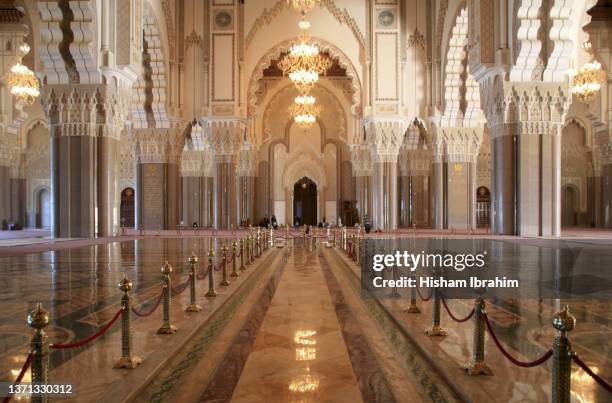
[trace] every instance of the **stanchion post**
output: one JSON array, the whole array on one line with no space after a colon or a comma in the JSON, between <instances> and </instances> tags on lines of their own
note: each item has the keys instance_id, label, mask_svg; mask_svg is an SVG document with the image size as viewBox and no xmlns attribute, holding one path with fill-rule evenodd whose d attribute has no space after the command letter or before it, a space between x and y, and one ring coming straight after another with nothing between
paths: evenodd
<instances>
[{"instance_id":1,"label":"stanchion post","mask_svg":"<svg viewBox=\"0 0 612 403\"><path fill-rule=\"evenodd\" d=\"M446 330L440 326L441 295L440 291L437 287L433 289L432 323L432 326L424 332L429 336L446 336L447 334Z\"/></svg>"},{"instance_id":2,"label":"stanchion post","mask_svg":"<svg viewBox=\"0 0 612 403\"><path fill-rule=\"evenodd\" d=\"M190 304L186 307L185 312L199 312L203 308L196 303L196 265L198 261L198 257L193 252L188 259L190 266Z\"/></svg>"},{"instance_id":3,"label":"stanchion post","mask_svg":"<svg viewBox=\"0 0 612 403\"><path fill-rule=\"evenodd\" d=\"M410 278L414 280L414 285L410 290L410 304L406 310L403 312L408 313L421 313L421 311L417 304L416 297L417 299L416 283L417 279L413 273L410 273Z\"/></svg>"},{"instance_id":4,"label":"stanchion post","mask_svg":"<svg viewBox=\"0 0 612 403\"><path fill-rule=\"evenodd\" d=\"M570 403L571 379L571 345L567 337L567 333L573 330L577 319L569 313L569 307L567 306L553 317L553 325L558 332L554 339L553 348L552 389L552 403Z\"/></svg>"},{"instance_id":5,"label":"stanchion post","mask_svg":"<svg viewBox=\"0 0 612 403\"><path fill-rule=\"evenodd\" d=\"M163 276L165 291L164 289L163 302L163 322L162 326L158 329L157 334L174 334L177 330L175 326L171 324L170 319L171 288L171 279L170 275L173 270L172 266L166 261L164 265L160 268Z\"/></svg>"},{"instance_id":6,"label":"stanchion post","mask_svg":"<svg viewBox=\"0 0 612 403\"><path fill-rule=\"evenodd\" d=\"M208 297L216 297L217 295L214 285L214 266L213 259L215 255L214 252L214 248L211 242L208 252L208 290L205 296Z\"/></svg>"},{"instance_id":7,"label":"stanchion post","mask_svg":"<svg viewBox=\"0 0 612 403\"><path fill-rule=\"evenodd\" d=\"M246 249L245 247L246 253L246 265L250 265L252 263L251 246L251 235L248 235L246 238Z\"/></svg>"},{"instance_id":8,"label":"stanchion post","mask_svg":"<svg viewBox=\"0 0 612 403\"><path fill-rule=\"evenodd\" d=\"M222 269L222 280L220 284L222 286L229 286L230 284L229 279L228 281L227 266L227 253L228 249L226 244L224 243L221 249L222 249L223 264Z\"/></svg>"},{"instance_id":9,"label":"stanchion post","mask_svg":"<svg viewBox=\"0 0 612 403\"><path fill-rule=\"evenodd\" d=\"M238 271L237 270L237 244L235 238L232 242L232 272L230 276L233 277L238 277L239 275Z\"/></svg>"},{"instance_id":10,"label":"stanchion post","mask_svg":"<svg viewBox=\"0 0 612 403\"><path fill-rule=\"evenodd\" d=\"M132 289L133 283L125 274L124 278L119 282L118 287L124 294L121 300L122 312L121 343L121 348L122 356L115 361L114 368L121 368L132 369L139 365L143 360L139 357L132 355L132 344L131 321L131 303L129 293Z\"/></svg>"},{"instance_id":11,"label":"stanchion post","mask_svg":"<svg viewBox=\"0 0 612 403\"><path fill-rule=\"evenodd\" d=\"M486 314L484 297L483 299L482 295L474 300L474 318L473 341L473 348L471 361L464 366L464 367L469 375L492 375L492 371L486 364L484 360L485 356L485 322L484 315Z\"/></svg>"},{"instance_id":12,"label":"stanchion post","mask_svg":"<svg viewBox=\"0 0 612 403\"><path fill-rule=\"evenodd\" d=\"M43 308L41 303L38 303L35 309L28 314L27 319L28 325L33 328L35 332L31 340L31 350L32 354L31 369L31 382L34 384L48 384L48 378L49 356L50 350L47 336L44 329L49 323L49 312ZM31 401L39 403L48 402L47 395L40 395L32 397Z\"/></svg>"},{"instance_id":13,"label":"stanchion post","mask_svg":"<svg viewBox=\"0 0 612 403\"><path fill-rule=\"evenodd\" d=\"M244 239L242 238L241 237L239 241L240 259L240 268L238 268L242 271L246 270L246 268L244 262L244 251L245 253L244 244Z\"/></svg>"},{"instance_id":14,"label":"stanchion post","mask_svg":"<svg viewBox=\"0 0 612 403\"><path fill-rule=\"evenodd\" d=\"M262 251L261 250L261 233L259 228L258 228L256 233L255 252L255 256L257 259L260 255L261 256Z\"/></svg>"}]
</instances>

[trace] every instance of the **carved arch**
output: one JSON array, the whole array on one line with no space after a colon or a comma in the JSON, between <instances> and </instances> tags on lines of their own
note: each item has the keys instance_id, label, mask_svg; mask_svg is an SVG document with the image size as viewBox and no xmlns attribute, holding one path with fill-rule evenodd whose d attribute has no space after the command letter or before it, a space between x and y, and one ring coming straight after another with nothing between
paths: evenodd
<instances>
[{"instance_id":1,"label":"carved arch","mask_svg":"<svg viewBox=\"0 0 612 403\"><path fill-rule=\"evenodd\" d=\"M272 61L278 59L282 53L288 52L292 46L298 42L298 38L295 38L281 42L266 52L260 59L253 71L247 88L248 114L250 116L256 113L258 109L257 102L257 94L259 87L259 80L263 78L264 70L269 67ZM357 71L347 56L336 46L329 42L319 38L311 38L311 43L317 45L322 52L327 52L331 58L337 61L341 67L345 69L347 75L351 81L352 95L352 113L356 116L361 116L361 100L362 88Z\"/></svg>"}]
</instances>

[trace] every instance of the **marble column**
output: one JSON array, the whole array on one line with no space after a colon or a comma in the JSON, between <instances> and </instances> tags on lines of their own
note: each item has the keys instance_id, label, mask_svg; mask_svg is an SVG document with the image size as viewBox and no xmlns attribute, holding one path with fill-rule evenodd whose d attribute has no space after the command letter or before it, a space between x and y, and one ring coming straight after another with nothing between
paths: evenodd
<instances>
[{"instance_id":1,"label":"marble column","mask_svg":"<svg viewBox=\"0 0 612 403\"><path fill-rule=\"evenodd\" d=\"M374 162L373 165L373 227L377 229L397 229L398 217L398 193L397 170L397 162Z\"/></svg>"},{"instance_id":2,"label":"marble column","mask_svg":"<svg viewBox=\"0 0 612 403\"><path fill-rule=\"evenodd\" d=\"M586 225L597 227L603 227L604 210L603 191L603 179L601 175L590 177L587 178L587 204L588 208L587 221Z\"/></svg>"},{"instance_id":3,"label":"marble column","mask_svg":"<svg viewBox=\"0 0 612 403\"><path fill-rule=\"evenodd\" d=\"M173 159L166 164L165 191L165 195L166 201L165 205L166 209L165 220L165 229L174 229L180 222L179 211L180 213L179 202L179 194L180 172L179 162Z\"/></svg>"},{"instance_id":4,"label":"marble column","mask_svg":"<svg viewBox=\"0 0 612 403\"><path fill-rule=\"evenodd\" d=\"M62 125L51 126L52 204L54 213L53 232L54 237L78 237L91 238L95 237L96 179L96 137L85 135L61 135Z\"/></svg>"},{"instance_id":5,"label":"marble column","mask_svg":"<svg viewBox=\"0 0 612 403\"><path fill-rule=\"evenodd\" d=\"M252 176L238 176L238 208L239 224L245 223L248 227L249 224L254 224L254 184L255 178Z\"/></svg>"},{"instance_id":6,"label":"marble column","mask_svg":"<svg viewBox=\"0 0 612 403\"><path fill-rule=\"evenodd\" d=\"M602 187L603 209L603 226L606 228L612 228L612 164L604 164L602 167Z\"/></svg>"},{"instance_id":7,"label":"marble column","mask_svg":"<svg viewBox=\"0 0 612 403\"><path fill-rule=\"evenodd\" d=\"M11 210L10 216L11 218L11 222L19 224L24 228L26 227L26 213L25 209L26 203L26 180L23 178L16 177L18 178L10 178L10 190L11 204L10 202Z\"/></svg>"},{"instance_id":8,"label":"marble column","mask_svg":"<svg viewBox=\"0 0 612 403\"><path fill-rule=\"evenodd\" d=\"M181 221L183 221L184 225L191 227L194 222L197 222L199 226L203 226L202 202L203 196L203 177L199 176L182 176L181 180L182 196L181 200L182 204L182 210Z\"/></svg>"},{"instance_id":9,"label":"marble column","mask_svg":"<svg viewBox=\"0 0 612 403\"><path fill-rule=\"evenodd\" d=\"M372 219L372 208L371 185L371 176L361 175L359 176L355 176L356 200L356 211L357 209L359 223L363 224L366 215Z\"/></svg>"},{"instance_id":10,"label":"marble column","mask_svg":"<svg viewBox=\"0 0 612 403\"><path fill-rule=\"evenodd\" d=\"M412 208L411 197L411 176L401 175L398 180L399 204L399 226L404 227L410 227L411 225Z\"/></svg>"},{"instance_id":11,"label":"marble column","mask_svg":"<svg viewBox=\"0 0 612 403\"><path fill-rule=\"evenodd\" d=\"M517 135L504 135L492 138L492 156L491 160L492 166L492 213L491 218L492 230L495 234L506 235L514 235L516 231L516 214L517 204L516 186L517 180L516 175Z\"/></svg>"},{"instance_id":12,"label":"marble column","mask_svg":"<svg viewBox=\"0 0 612 403\"><path fill-rule=\"evenodd\" d=\"M424 175L416 175L410 177L411 199L411 221L410 225L416 224L417 227L425 227L429 225L429 202L428 181L429 177Z\"/></svg>"},{"instance_id":13,"label":"marble column","mask_svg":"<svg viewBox=\"0 0 612 403\"><path fill-rule=\"evenodd\" d=\"M135 212L134 210L135 218L135 228L139 229L142 224L143 226L142 215L142 165L138 156L135 156L134 161L134 202Z\"/></svg>"},{"instance_id":14,"label":"marble column","mask_svg":"<svg viewBox=\"0 0 612 403\"><path fill-rule=\"evenodd\" d=\"M475 208L475 193L474 162L458 161L447 163L447 189L446 193L447 209L447 227L454 229L468 229L472 227Z\"/></svg>"},{"instance_id":15,"label":"marble column","mask_svg":"<svg viewBox=\"0 0 612 403\"><path fill-rule=\"evenodd\" d=\"M97 144L97 207L98 236L102 237L111 236L114 231L117 207L116 203L117 189L117 166L118 140L110 137L97 137Z\"/></svg>"},{"instance_id":16,"label":"marble column","mask_svg":"<svg viewBox=\"0 0 612 403\"><path fill-rule=\"evenodd\" d=\"M202 196L201 200L202 220L202 226L207 227L212 226L213 220L213 209L212 211L213 203L213 176L203 176L202 179Z\"/></svg>"},{"instance_id":17,"label":"marble column","mask_svg":"<svg viewBox=\"0 0 612 403\"><path fill-rule=\"evenodd\" d=\"M6 230L11 217L10 216L10 208L11 204L10 191L10 167L6 166L0 166L0 230Z\"/></svg>"},{"instance_id":18,"label":"marble column","mask_svg":"<svg viewBox=\"0 0 612 403\"><path fill-rule=\"evenodd\" d=\"M445 163L440 160L433 162L432 191L432 218L433 228L438 229L445 229L445 194L444 190L445 176Z\"/></svg>"},{"instance_id":19,"label":"marble column","mask_svg":"<svg viewBox=\"0 0 612 403\"><path fill-rule=\"evenodd\" d=\"M237 202L236 193L236 165L233 156L229 155L221 155L215 157L213 173L214 191L214 226L219 229L228 229L231 227L236 228L237 224L236 206Z\"/></svg>"}]
</instances>

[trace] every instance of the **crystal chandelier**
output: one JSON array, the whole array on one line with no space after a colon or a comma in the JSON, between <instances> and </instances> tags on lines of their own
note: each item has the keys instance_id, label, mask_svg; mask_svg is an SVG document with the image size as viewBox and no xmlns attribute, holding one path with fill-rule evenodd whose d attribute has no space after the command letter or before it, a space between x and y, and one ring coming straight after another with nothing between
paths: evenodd
<instances>
[{"instance_id":1,"label":"crystal chandelier","mask_svg":"<svg viewBox=\"0 0 612 403\"><path fill-rule=\"evenodd\" d=\"M8 75L8 85L12 94L24 105L31 105L40 94L39 83L34 73L26 66L20 63L18 63L12 66ZM20 49L23 55L27 54L31 48L25 43L20 47Z\"/></svg>"},{"instance_id":2,"label":"crystal chandelier","mask_svg":"<svg viewBox=\"0 0 612 403\"><path fill-rule=\"evenodd\" d=\"M295 98L294 104L289 107L289 113L300 127L304 129L310 128L315 122L320 113L320 106L315 104L315 97L308 95L300 95Z\"/></svg>"},{"instance_id":3,"label":"crystal chandelier","mask_svg":"<svg viewBox=\"0 0 612 403\"><path fill-rule=\"evenodd\" d=\"M593 61L582 66L574 78L574 85L572 88L572 92L580 101L588 104L594 99L596 94L600 91L602 83L605 83L605 73L601 67L601 64L596 61Z\"/></svg>"},{"instance_id":4,"label":"crystal chandelier","mask_svg":"<svg viewBox=\"0 0 612 403\"><path fill-rule=\"evenodd\" d=\"M286 0L288 4L292 5L293 8L297 10L301 11L304 13L308 12L315 8L320 2L320 0Z\"/></svg>"}]
</instances>

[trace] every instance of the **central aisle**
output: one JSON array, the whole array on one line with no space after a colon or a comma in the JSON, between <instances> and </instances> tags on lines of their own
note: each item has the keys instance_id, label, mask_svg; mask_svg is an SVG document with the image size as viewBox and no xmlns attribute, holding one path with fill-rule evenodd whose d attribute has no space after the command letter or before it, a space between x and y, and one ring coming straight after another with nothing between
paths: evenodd
<instances>
[{"instance_id":1,"label":"central aisle","mask_svg":"<svg viewBox=\"0 0 612 403\"><path fill-rule=\"evenodd\" d=\"M319 259L314 252L308 252L304 247L296 247L290 255L285 269L232 397L233 402L310 401L335 401L360 402L362 398L325 279Z\"/></svg>"}]
</instances>

